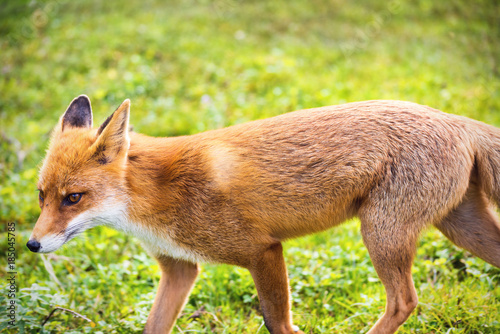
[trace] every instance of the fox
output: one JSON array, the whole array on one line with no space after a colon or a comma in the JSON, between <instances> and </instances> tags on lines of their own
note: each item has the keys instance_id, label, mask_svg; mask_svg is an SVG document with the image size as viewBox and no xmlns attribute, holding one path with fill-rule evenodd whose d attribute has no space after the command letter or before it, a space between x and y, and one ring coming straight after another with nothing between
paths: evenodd
<instances>
[{"instance_id":1,"label":"fox","mask_svg":"<svg viewBox=\"0 0 500 334\"><path fill-rule=\"evenodd\" d=\"M376 100L296 111L273 117L191 135L164 138L147 136L129 130L130 100L126 100L98 127L94 128L90 98L82 94L71 102L53 131L46 156L40 167L38 183L40 214L27 244L31 251L41 253L53 252L84 231L98 225L104 225L137 237L151 256L158 262L161 274L157 292L143 333L170 333L187 300L200 269L200 263L224 263L248 269L255 284L265 325L271 334L305 334L292 321L289 285L282 244L286 240L330 229L354 217L359 219L363 241L386 293L385 312L367 333L374 334L395 333L417 307L418 299L411 273L419 236L424 229L433 225L455 244L496 267L500 267L500 224L494 210L500 203L500 130L494 126L411 102Z\"/></svg>"}]
</instances>

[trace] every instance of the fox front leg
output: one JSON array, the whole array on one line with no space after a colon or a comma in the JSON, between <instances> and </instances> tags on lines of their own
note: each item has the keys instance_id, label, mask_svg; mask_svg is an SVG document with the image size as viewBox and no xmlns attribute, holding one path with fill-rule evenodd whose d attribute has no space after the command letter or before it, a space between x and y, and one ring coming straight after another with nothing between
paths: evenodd
<instances>
[{"instance_id":1,"label":"fox front leg","mask_svg":"<svg viewBox=\"0 0 500 334\"><path fill-rule=\"evenodd\" d=\"M197 264L175 259L166 256L156 257L162 272L157 293L143 333L146 334L157 334L170 333L178 316L182 310L187 300L199 272L199 268Z\"/></svg>"},{"instance_id":2,"label":"fox front leg","mask_svg":"<svg viewBox=\"0 0 500 334\"><path fill-rule=\"evenodd\" d=\"M266 248L259 254L248 268L252 276L256 286L264 318L265 324L271 334L305 334L292 324L290 302L289 288L287 272L282 252L282 247L281 243L275 243Z\"/></svg>"}]
</instances>

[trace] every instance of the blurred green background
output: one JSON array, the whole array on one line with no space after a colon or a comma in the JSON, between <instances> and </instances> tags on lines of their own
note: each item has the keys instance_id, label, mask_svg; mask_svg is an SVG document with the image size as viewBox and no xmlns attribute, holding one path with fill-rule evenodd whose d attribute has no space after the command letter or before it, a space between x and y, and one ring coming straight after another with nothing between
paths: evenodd
<instances>
[{"instance_id":1,"label":"blurred green background","mask_svg":"<svg viewBox=\"0 0 500 334\"><path fill-rule=\"evenodd\" d=\"M39 212L36 189L37 169L46 149L51 130L73 97L86 93L92 100L95 125L100 124L126 97L132 100L131 121L135 131L157 136L190 134L301 109L369 99L396 99L412 101L500 126L500 7L498 1L378 1L374 0L250 1L223 0L175 1L104 1L91 0L0 1L0 219L4 233L8 222L15 222L17 239L18 327L7 331L38 333L44 318L58 305L92 318L92 324L67 312L56 312L43 327L43 333L139 333L148 314L159 277L157 266L133 239L102 227L88 232L87 236L71 242L54 255L42 256L29 253L24 246ZM365 333L383 311L385 296L359 236L356 220L334 230L285 244L296 323L308 333ZM500 333L500 271L453 246L433 229L423 236L414 268L414 276L421 303L400 332L404 333ZM179 323L176 332L265 333L255 290L247 272L239 268L206 265ZM5 307L6 293L0 296L0 329L6 328ZM6 232L1 235L0 252L7 253ZM5 259L0 271L5 276ZM197 309L200 317L191 317Z\"/></svg>"}]
</instances>

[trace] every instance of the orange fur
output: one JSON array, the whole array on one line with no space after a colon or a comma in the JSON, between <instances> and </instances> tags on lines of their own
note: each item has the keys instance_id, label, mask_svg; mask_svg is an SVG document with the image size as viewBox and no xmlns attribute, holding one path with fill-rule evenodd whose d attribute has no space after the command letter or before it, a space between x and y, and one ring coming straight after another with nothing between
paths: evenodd
<instances>
[{"instance_id":1,"label":"orange fur","mask_svg":"<svg viewBox=\"0 0 500 334\"><path fill-rule=\"evenodd\" d=\"M40 174L39 186L46 198L32 238L37 239L48 233L63 233L67 225L78 226L79 220L97 221L138 236L160 263L162 279L145 332L168 333L185 302L197 273L197 267L192 264L198 260L237 265L249 269L257 288L267 328L273 334L294 332L291 318L287 275L281 247L282 241L331 228L354 216L360 217L362 235L373 263L387 291L386 313L368 333L394 333L415 308L418 301L411 276L411 267L419 234L425 227L434 224L451 240L496 266L500 266L500 224L487 207L500 203L500 130L482 123L412 103L396 101L369 101L293 112L276 117L194 135L174 138L154 138L128 132L129 102L125 101L97 131L91 128L91 112L81 97L73 101L57 127ZM80 203L65 207L58 205L71 192L84 193Z\"/></svg>"}]
</instances>

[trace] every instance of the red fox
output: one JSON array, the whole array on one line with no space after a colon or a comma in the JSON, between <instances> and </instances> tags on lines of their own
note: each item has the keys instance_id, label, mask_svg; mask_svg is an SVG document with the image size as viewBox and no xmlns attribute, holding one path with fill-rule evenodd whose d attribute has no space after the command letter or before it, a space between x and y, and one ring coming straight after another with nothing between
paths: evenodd
<instances>
[{"instance_id":1,"label":"red fox","mask_svg":"<svg viewBox=\"0 0 500 334\"><path fill-rule=\"evenodd\" d=\"M138 237L157 260L162 272L158 290L143 333L169 333L184 305L197 276L199 262L225 263L247 268L255 283L266 326L272 334L303 333L292 322L288 281L281 243L285 240L329 229L356 215L360 219L362 236L374 266L386 290L386 311L370 330L370 334L394 333L406 320L417 305L417 294L410 274L419 233L428 226L434 225L451 241L495 266L500 267L500 225L492 207L500 204L500 130L486 124L409 102L393 101L368 101L292 112L275 117L193 135L170 138L154 138L129 131L130 100L125 100L100 127L94 129L90 100L83 94L73 100L55 127L47 155L40 170L38 187L41 212L27 246L31 251L43 253L54 251L83 231L97 225L105 225Z\"/></svg>"}]
</instances>

